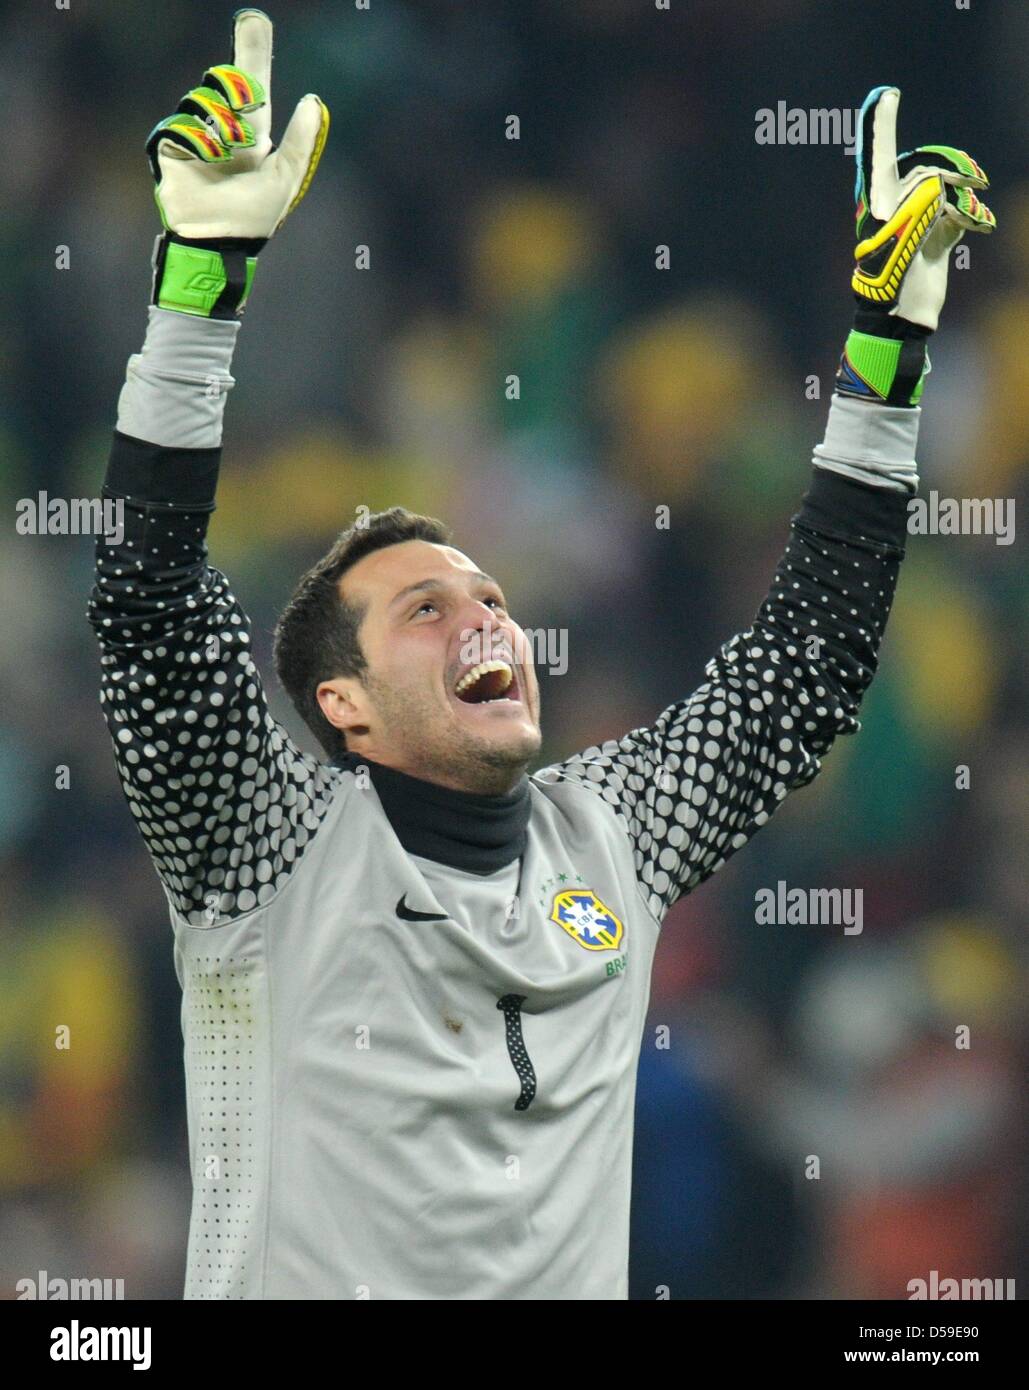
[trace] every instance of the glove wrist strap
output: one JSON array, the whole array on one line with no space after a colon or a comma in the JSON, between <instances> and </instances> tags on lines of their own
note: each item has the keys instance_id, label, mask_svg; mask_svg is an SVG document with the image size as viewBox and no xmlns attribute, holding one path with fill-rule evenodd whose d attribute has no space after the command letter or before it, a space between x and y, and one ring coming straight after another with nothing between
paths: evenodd
<instances>
[{"instance_id":1,"label":"glove wrist strap","mask_svg":"<svg viewBox=\"0 0 1029 1390\"><path fill-rule=\"evenodd\" d=\"M156 239L152 264L154 272L151 302L161 308L209 318L234 320L244 312L254 277L257 254L267 241L260 239L232 239L188 240L168 230Z\"/></svg>"},{"instance_id":2,"label":"glove wrist strap","mask_svg":"<svg viewBox=\"0 0 1029 1390\"><path fill-rule=\"evenodd\" d=\"M855 313L854 327L848 336L836 376L837 393L895 406L912 407L918 404L931 366L926 346L929 330L902 318L859 307Z\"/></svg>"}]
</instances>

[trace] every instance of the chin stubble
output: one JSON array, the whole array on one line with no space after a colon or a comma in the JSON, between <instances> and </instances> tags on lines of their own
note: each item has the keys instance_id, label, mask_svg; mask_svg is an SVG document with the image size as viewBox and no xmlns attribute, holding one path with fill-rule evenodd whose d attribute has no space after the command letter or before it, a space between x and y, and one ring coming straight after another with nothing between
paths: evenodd
<instances>
[{"instance_id":1,"label":"chin stubble","mask_svg":"<svg viewBox=\"0 0 1029 1390\"><path fill-rule=\"evenodd\" d=\"M512 777L523 771L540 748L540 734L519 734L516 741L505 746L477 739L466 730L451 726L443 733L425 717L425 702L369 675L363 682L392 742L408 750L412 774L430 780L458 778L472 790L490 794L511 784Z\"/></svg>"}]
</instances>

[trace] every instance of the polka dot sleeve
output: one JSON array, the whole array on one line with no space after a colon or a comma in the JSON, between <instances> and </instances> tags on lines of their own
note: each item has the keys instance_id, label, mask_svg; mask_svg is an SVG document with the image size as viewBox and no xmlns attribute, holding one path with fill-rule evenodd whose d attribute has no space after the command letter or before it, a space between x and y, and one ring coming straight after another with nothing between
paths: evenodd
<instances>
[{"instance_id":1,"label":"polka dot sleeve","mask_svg":"<svg viewBox=\"0 0 1029 1390\"><path fill-rule=\"evenodd\" d=\"M668 707L652 725L584 752L537 775L542 781L576 781L612 806L631 838L641 890L659 921L675 901L710 876L768 820L789 792L810 783L837 735L857 732L859 703L876 670L878 650L893 597L905 534L906 506L904 497L817 470L769 592L750 628L729 640L706 666L707 682L687 698Z\"/></svg>"},{"instance_id":2,"label":"polka dot sleeve","mask_svg":"<svg viewBox=\"0 0 1029 1390\"><path fill-rule=\"evenodd\" d=\"M101 647L101 701L125 795L171 902L192 926L214 926L268 902L288 879L328 809L339 773L302 752L269 714L262 682L251 655L249 623L222 573L208 566L205 536L213 504L219 449L165 449L116 433L104 495L124 502L124 533L116 545L98 537L95 581L87 613Z\"/></svg>"}]
</instances>

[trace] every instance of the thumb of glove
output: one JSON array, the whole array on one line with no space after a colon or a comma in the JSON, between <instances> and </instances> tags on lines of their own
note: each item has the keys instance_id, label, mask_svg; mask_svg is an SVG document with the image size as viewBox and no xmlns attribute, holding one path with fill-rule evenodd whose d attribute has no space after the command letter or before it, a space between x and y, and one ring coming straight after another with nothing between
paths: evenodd
<instances>
[{"instance_id":1,"label":"thumb of glove","mask_svg":"<svg viewBox=\"0 0 1029 1390\"><path fill-rule=\"evenodd\" d=\"M300 100L289 122L280 145L269 157L268 163L273 165L275 178L283 190L283 211L276 225L275 231L304 197L316 172L327 137L330 119L328 109L317 95L307 94Z\"/></svg>"}]
</instances>

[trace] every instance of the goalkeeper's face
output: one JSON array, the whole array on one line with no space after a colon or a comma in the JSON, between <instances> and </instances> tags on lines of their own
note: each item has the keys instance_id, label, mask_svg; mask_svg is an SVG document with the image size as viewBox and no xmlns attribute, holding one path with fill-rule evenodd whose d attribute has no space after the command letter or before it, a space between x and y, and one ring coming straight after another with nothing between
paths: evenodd
<instances>
[{"instance_id":1,"label":"goalkeeper's face","mask_svg":"<svg viewBox=\"0 0 1029 1390\"><path fill-rule=\"evenodd\" d=\"M501 587L461 552L449 546L413 539L369 553L344 574L339 584L342 598L363 612L358 635L367 666L361 677L324 682L318 693L326 716L345 732L349 750L422 779L461 790L490 794L510 789L540 748L539 691L528 638L509 614Z\"/></svg>"}]
</instances>

